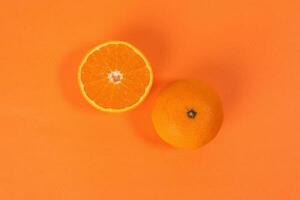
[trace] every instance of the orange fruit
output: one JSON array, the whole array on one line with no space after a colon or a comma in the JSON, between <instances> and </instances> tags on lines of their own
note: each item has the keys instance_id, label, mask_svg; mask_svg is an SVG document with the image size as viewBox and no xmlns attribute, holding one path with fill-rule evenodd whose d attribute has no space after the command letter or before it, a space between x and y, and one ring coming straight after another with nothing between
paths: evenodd
<instances>
[{"instance_id":1,"label":"orange fruit","mask_svg":"<svg viewBox=\"0 0 300 200\"><path fill-rule=\"evenodd\" d=\"M124 112L132 109L141 103L145 98L149 92L153 81L153 76L151 67L148 61L140 51L132 45L128 43L120 41L111 41L100 45L91 50L84 58L79 68L78 74L78 78L81 91L86 100L93 106L101 111L110 112Z\"/></svg>"},{"instance_id":2,"label":"orange fruit","mask_svg":"<svg viewBox=\"0 0 300 200\"><path fill-rule=\"evenodd\" d=\"M216 92L206 85L199 81L195 80L181 80L170 84L160 92L154 104L152 112L152 121L157 134L167 143L175 147L182 148L197 148L202 146L212 140L216 135L219 130L222 123L223 115L221 102Z\"/></svg>"}]
</instances>

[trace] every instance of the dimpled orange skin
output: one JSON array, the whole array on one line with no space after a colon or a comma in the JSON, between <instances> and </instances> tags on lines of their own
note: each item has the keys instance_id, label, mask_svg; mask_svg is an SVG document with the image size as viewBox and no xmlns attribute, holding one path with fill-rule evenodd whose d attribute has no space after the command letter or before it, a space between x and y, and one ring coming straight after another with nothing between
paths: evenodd
<instances>
[{"instance_id":1,"label":"dimpled orange skin","mask_svg":"<svg viewBox=\"0 0 300 200\"><path fill-rule=\"evenodd\" d=\"M152 112L152 121L158 135L167 143L175 147L182 148L198 148L206 144L214 138L218 132L221 126L223 118L222 104L218 95L212 88L197 80L181 80L170 84L160 92L155 102Z\"/></svg>"}]
</instances>

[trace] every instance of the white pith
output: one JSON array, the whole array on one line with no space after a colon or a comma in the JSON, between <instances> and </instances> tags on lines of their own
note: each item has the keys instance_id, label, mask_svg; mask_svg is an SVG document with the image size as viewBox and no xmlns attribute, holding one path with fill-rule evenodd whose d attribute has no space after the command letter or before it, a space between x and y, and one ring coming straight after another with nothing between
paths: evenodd
<instances>
[{"instance_id":1,"label":"white pith","mask_svg":"<svg viewBox=\"0 0 300 200\"><path fill-rule=\"evenodd\" d=\"M120 84L123 78L123 74L119 71L118 70L114 70L114 71L109 72L107 76L108 79L111 83L116 84Z\"/></svg>"}]
</instances>

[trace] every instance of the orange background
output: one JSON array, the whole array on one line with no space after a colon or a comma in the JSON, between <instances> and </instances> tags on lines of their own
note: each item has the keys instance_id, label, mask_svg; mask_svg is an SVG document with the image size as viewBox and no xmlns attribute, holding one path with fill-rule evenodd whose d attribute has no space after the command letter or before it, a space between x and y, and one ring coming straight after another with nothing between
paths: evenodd
<instances>
[{"instance_id":1,"label":"orange background","mask_svg":"<svg viewBox=\"0 0 300 200\"><path fill-rule=\"evenodd\" d=\"M57 1L14 0L1 2L0 13L1 40L0 57L1 94L0 103L0 200L37 200L156 199L160 200L170 199L241 200L252 199L293 200L300 199L300 128L299 124L300 106L300 5L299 1L241 0L168 1L154 0L150 1L94 0L77 1L65 0ZM131 112L117 115L100 113L91 107L80 94L76 78L77 67L87 50L101 42L115 39L129 41L142 50L153 65L155 76L154 88L144 104ZM224 103L225 119L219 135L208 145L196 151L174 149L166 145L156 136L150 121L150 109L158 92L167 82L182 78L196 78L206 81L218 90Z\"/></svg>"}]
</instances>

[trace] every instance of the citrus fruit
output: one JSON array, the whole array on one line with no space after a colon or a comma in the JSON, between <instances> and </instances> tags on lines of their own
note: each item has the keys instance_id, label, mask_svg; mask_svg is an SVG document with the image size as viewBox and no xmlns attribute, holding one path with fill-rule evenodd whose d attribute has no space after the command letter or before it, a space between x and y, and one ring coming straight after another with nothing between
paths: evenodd
<instances>
[{"instance_id":1,"label":"citrus fruit","mask_svg":"<svg viewBox=\"0 0 300 200\"><path fill-rule=\"evenodd\" d=\"M214 138L219 130L222 123L223 115L221 102L216 92L202 82L195 80L181 80L170 84L160 92L154 104L152 112L152 121L157 134L167 143L175 147L182 148L195 148L200 147L207 143Z\"/></svg>"},{"instance_id":2,"label":"citrus fruit","mask_svg":"<svg viewBox=\"0 0 300 200\"><path fill-rule=\"evenodd\" d=\"M153 81L153 76L151 67L148 61L140 51L132 45L126 42L118 41L114 41L110 42L107 42L96 47L87 54L79 67L78 76L80 88L84 97L91 105L100 110L107 112L123 112L132 109L141 103L145 98L149 92Z\"/></svg>"}]
</instances>

